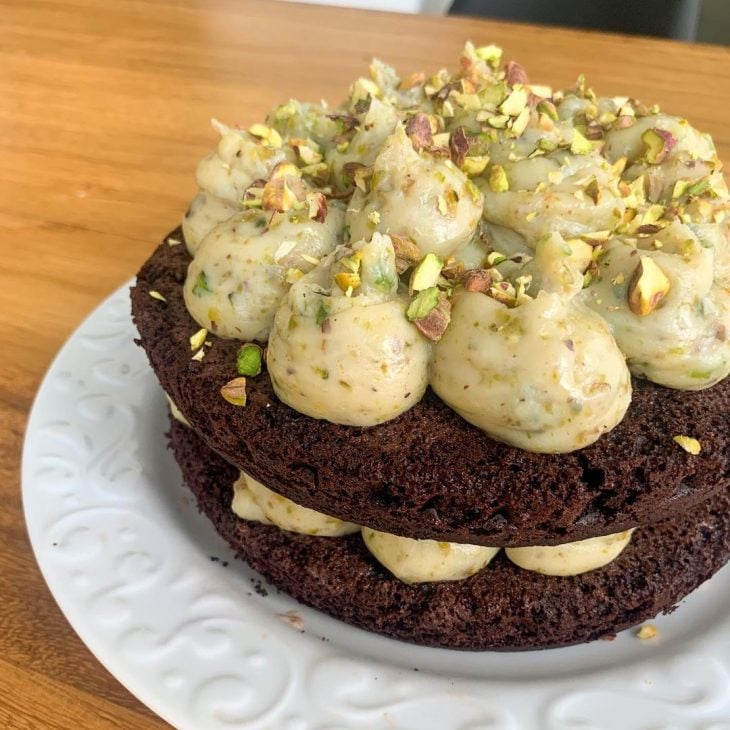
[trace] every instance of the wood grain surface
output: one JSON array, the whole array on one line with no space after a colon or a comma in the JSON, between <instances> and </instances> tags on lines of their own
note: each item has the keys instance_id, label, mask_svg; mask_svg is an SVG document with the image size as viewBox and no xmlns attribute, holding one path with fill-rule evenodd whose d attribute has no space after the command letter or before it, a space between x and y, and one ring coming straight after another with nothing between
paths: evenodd
<instances>
[{"instance_id":1,"label":"wood grain surface","mask_svg":"<svg viewBox=\"0 0 730 730\"><path fill-rule=\"evenodd\" d=\"M30 549L21 513L19 464L24 428L32 399L55 352L88 312L134 273L164 233L177 223L194 191L195 162L216 142L208 118L248 124L260 118L273 104L291 97L337 102L374 55L393 63L404 72L454 65L464 40L501 43L508 58L520 59L537 82L568 86L581 70L599 93L632 95L689 118L697 126L713 134L722 158L730 160L730 53L727 49L464 19L406 16L284 4L269 0L0 0L0 297L0 323L3 345L0 360L0 492L3 508L0 512L0 728L158 728L167 726L121 687L102 667L68 626L45 586Z\"/></svg>"}]
</instances>

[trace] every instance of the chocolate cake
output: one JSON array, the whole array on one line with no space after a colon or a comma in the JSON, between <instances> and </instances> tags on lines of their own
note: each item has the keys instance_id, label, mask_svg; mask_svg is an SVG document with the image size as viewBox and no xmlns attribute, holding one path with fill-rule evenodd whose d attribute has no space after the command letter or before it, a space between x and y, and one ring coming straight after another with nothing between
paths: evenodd
<instances>
[{"instance_id":1,"label":"chocolate cake","mask_svg":"<svg viewBox=\"0 0 730 730\"><path fill-rule=\"evenodd\" d=\"M183 220L143 265L130 295L140 343L171 403L170 444L200 508L241 557L285 592L350 624L420 644L467 649L517 650L567 645L606 636L668 610L721 567L728 559L730 480L730 196L712 140L687 122L627 97L599 97L580 79L567 90L532 84L519 63L502 63L499 47L465 44L457 71L399 78L394 69L375 61L337 109L290 100L245 130L212 121L221 141L197 166L198 192Z\"/></svg>"},{"instance_id":2,"label":"chocolate cake","mask_svg":"<svg viewBox=\"0 0 730 730\"><path fill-rule=\"evenodd\" d=\"M420 403L393 421L368 429L343 426L305 417L282 404L274 394L265 372L248 380L248 402L244 409L233 408L219 396L220 386L234 376L238 341L213 338L203 363L191 361L189 338L198 328L186 310L180 290L191 258L183 245L162 243L139 273L132 295L133 315L144 348L160 382L195 429L226 460L297 503L345 519L401 535L494 546L556 544L620 531L672 516L730 488L730 448L727 442L730 380L700 392L675 391L636 378L632 405L623 421L596 444L565 455L534 454L494 441L450 410L430 390ZM691 456L672 442L672 435L695 433L702 443L702 453ZM149 291L159 291L167 302L150 298ZM165 240L183 241L179 229Z\"/></svg>"},{"instance_id":3,"label":"chocolate cake","mask_svg":"<svg viewBox=\"0 0 730 730\"><path fill-rule=\"evenodd\" d=\"M614 562L599 570L567 578L545 576L517 568L500 553L486 569L465 580L407 586L390 575L369 553L357 534L342 538L309 537L238 519L230 510L232 485L239 473L190 430L171 419L170 444L187 485L195 495L199 507L238 555L275 585L298 600L353 625L391 637L430 646L465 649L518 650L564 646L607 636L673 609L674 605L724 565L730 553L730 497L727 488L686 512L637 531L630 544Z\"/></svg>"}]
</instances>

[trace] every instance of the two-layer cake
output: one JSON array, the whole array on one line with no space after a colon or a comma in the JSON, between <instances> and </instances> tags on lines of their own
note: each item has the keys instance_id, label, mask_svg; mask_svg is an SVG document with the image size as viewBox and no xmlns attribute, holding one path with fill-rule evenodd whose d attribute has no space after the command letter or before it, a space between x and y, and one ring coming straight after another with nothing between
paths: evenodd
<instances>
[{"instance_id":1,"label":"two-layer cake","mask_svg":"<svg viewBox=\"0 0 730 730\"><path fill-rule=\"evenodd\" d=\"M199 192L180 229L169 235L141 270L131 298L141 343L177 414L169 435L173 451L202 511L245 560L289 594L349 623L417 643L473 649L518 649L565 645L611 634L669 609L728 560L730 349L730 255L727 190L711 140L686 122L624 97L599 98L582 81L561 93L529 82L521 66L502 63L499 48L465 46L458 73L400 78L377 61L336 110L291 100L245 131L216 124L222 142L198 167Z\"/></svg>"}]
</instances>

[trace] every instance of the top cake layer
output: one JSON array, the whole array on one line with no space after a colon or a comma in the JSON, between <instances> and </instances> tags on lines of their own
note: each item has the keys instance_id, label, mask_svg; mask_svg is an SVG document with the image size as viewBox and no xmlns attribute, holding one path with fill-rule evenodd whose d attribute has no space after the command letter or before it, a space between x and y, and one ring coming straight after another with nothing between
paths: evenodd
<instances>
[{"instance_id":1,"label":"top cake layer","mask_svg":"<svg viewBox=\"0 0 730 730\"><path fill-rule=\"evenodd\" d=\"M398 418L373 428L348 427L306 417L285 405L274 395L267 373L248 379L246 407L234 407L220 397L220 387L234 376L240 342L211 336L202 361L191 359L190 338L199 328L186 310L181 289L191 259L184 246L163 243L141 270L132 293L133 312L143 346L160 381L199 435L229 462L299 504L353 522L400 535L486 545L556 544L620 531L676 514L730 486L730 450L727 439L730 386L727 380L710 389L694 393L677 391L635 379L633 401L624 420L596 444L568 455L537 454L500 444L466 422L428 390L420 402ZM677 445L672 437L689 434L700 440L702 451L692 456ZM183 242L179 231L168 240ZM158 292L166 301L149 296Z\"/></svg>"}]
</instances>

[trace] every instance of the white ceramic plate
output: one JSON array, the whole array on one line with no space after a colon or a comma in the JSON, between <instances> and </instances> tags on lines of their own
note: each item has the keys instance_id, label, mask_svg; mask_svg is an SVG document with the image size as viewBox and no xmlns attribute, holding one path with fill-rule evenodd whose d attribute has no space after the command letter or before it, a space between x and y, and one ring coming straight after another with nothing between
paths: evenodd
<instances>
[{"instance_id":1,"label":"white ceramic plate","mask_svg":"<svg viewBox=\"0 0 730 730\"><path fill-rule=\"evenodd\" d=\"M352 628L302 606L274 590L262 591L257 575L237 560L208 522L198 514L165 444L166 408L163 395L138 346L129 313L127 286L104 302L73 335L53 363L38 394L28 426L23 459L23 494L27 525L38 562L55 599L78 634L113 675L146 704L176 727L194 730L245 728L288 730L396 729L473 730L520 728L634 730L730 730L730 571L727 567L685 601L674 614L657 619L660 638L642 642L626 631L614 640L564 649L517 654L469 653L415 647Z\"/></svg>"}]
</instances>

